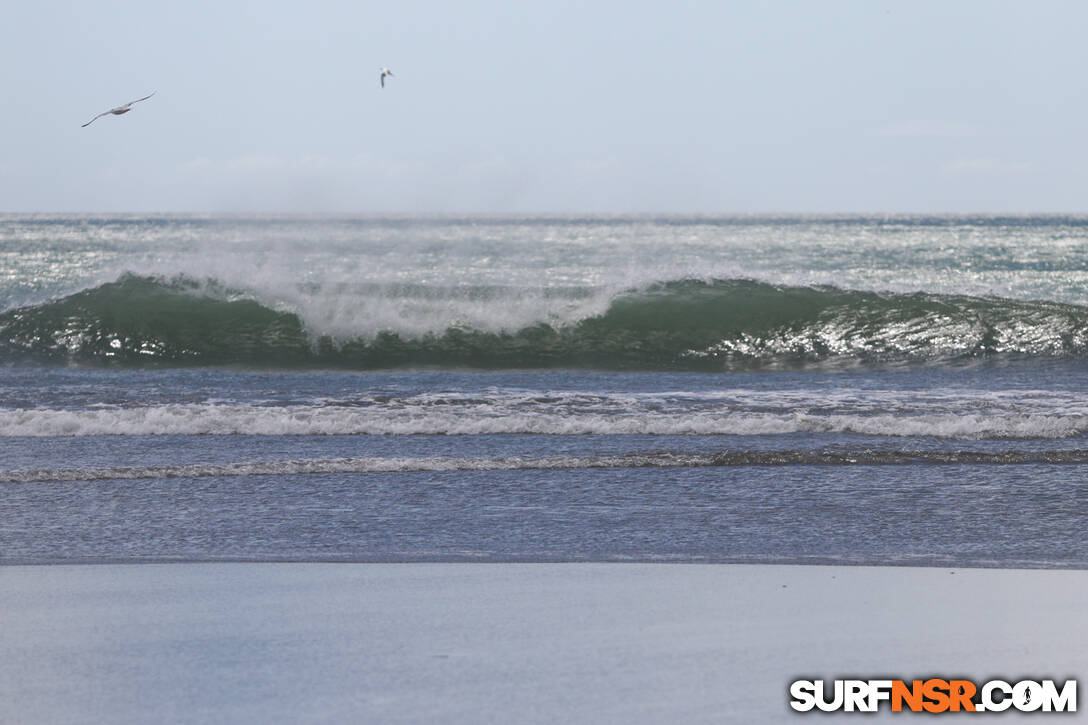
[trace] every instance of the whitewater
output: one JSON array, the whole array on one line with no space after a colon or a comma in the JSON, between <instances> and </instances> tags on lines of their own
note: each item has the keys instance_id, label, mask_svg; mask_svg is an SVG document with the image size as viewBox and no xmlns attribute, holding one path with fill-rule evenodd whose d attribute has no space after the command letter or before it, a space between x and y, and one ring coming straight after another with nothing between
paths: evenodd
<instances>
[{"instance_id":1,"label":"whitewater","mask_svg":"<svg viewBox=\"0 0 1088 725\"><path fill-rule=\"evenodd\" d=\"M889 563L951 562L962 565L1083 567L1084 464L1088 461L1088 217L640 217L424 218L0 215L0 491L6 505L0 562L172 560L637 560Z\"/></svg>"}]
</instances>

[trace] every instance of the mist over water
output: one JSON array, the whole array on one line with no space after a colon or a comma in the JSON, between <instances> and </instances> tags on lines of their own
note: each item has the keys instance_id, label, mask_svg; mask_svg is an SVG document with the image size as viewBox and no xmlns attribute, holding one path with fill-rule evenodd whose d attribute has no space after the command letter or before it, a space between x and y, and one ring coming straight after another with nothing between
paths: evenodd
<instances>
[{"instance_id":1,"label":"mist over water","mask_svg":"<svg viewBox=\"0 0 1088 725\"><path fill-rule=\"evenodd\" d=\"M10 270L4 285L1 355L58 361L197 364L326 365L364 369L411 365L707 370L836 362L923 362L1002 354L1078 356L1084 352L1088 294L1088 226L1080 218L702 219L278 219L33 217L5 219L2 241Z\"/></svg>"},{"instance_id":2,"label":"mist over water","mask_svg":"<svg viewBox=\"0 0 1088 725\"><path fill-rule=\"evenodd\" d=\"M45 302L120 279L126 273L165 279L213 280L225 289L238 290L273 309L290 309L318 334L369 336L383 329L410 333L439 332L456 323L488 332L508 331L539 322L570 323L604 311L617 293L672 281L749 279L782 286L830 285L844 290L973 295L1088 305L1088 219L1076 217L1010 218L909 217L893 218L652 218L420 219L149 217L44 216L0 218L0 251L5 259L1 303L5 309ZM473 290L488 291L474 302Z\"/></svg>"}]
</instances>

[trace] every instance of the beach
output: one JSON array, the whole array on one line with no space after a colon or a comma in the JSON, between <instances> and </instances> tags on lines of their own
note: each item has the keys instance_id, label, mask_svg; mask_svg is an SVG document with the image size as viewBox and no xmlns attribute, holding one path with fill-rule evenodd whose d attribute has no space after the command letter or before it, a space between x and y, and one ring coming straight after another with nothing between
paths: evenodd
<instances>
[{"instance_id":1,"label":"beach","mask_svg":"<svg viewBox=\"0 0 1088 725\"><path fill-rule=\"evenodd\" d=\"M1076 689L1088 667L1088 231L1083 34L1088 4L961 2L436 3L13 3L0 27L5 102L0 159L0 725L256 724L671 725L926 721L943 712L1004 722L1084 722Z\"/></svg>"},{"instance_id":2,"label":"beach","mask_svg":"<svg viewBox=\"0 0 1088 725\"><path fill-rule=\"evenodd\" d=\"M202 564L0 567L0 721L15 723L219 722L546 723L686 723L795 722L811 716L790 711L788 689L793 679L964 676L973 679L1074 678L1088 666L1088 574L1082 571L891 567L658 564ZM887 706L877 718L911 717L888 712ZM872 718L842 712L837 719Z\"/></svg>"},{"instance_id":3,"label":"beach","mask_svg":"<svg viewBox=\"0 0 1088 725\"><path fill-rule=\"evenodd\" d=\"M1076 678L1086 664L1085 464L1088 459L1088 217L636 217L416 218L47 214L0 216L0 246L9 264L0 295L0 722L770 723L810 717L789 709L793 680L964 678L973 681Z\"/></svg>"}]
</instances>

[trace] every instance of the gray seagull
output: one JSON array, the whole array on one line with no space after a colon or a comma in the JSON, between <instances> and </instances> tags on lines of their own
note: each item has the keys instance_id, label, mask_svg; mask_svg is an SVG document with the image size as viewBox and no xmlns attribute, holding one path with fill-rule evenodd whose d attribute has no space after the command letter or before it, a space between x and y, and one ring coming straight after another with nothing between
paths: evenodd
<instances>
[{"instance_id":1,"label":"gray seagull","mask_svg":"<svg viewBox=\"0 0 1088 725\"><path fill-rule=\"evenodd\" d=\"M395 75L387 68L383 67L379 70L381 71L380 78L381 87L384 88L385 80L386 77L392 77Z\"/></svg>"},{"instance_id":2,"label":"gray seagull","mask_svg":"<svg viewBox=\"0 0 1088 725\"><path fill-rule=\"evenodd\" d=\"M155 95L154 91L152 94L120 106L114 108L99 114L80 127L86 127L102 116L111 115L121 115L130 111L132 105L138 102L146 100Z\"/></svg>"}]
</instances>

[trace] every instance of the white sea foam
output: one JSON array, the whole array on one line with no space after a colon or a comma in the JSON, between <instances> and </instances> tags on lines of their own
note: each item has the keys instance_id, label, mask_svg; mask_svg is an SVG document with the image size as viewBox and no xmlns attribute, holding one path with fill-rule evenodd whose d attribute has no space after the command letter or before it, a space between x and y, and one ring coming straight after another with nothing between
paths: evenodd
<instances>
[{"instance_id":1,"label":"white sea foam","mask_svg":"<svg viewBox=\"0 0 1088 725\"><path fill-rule=\"evenodd\" d=\"M478 435L503 434L586 435L767 435L797 433L849 433L878 436L960 439L1059 439L1088 434L1088 414L1059 415L1039 413L882 415L846 413L709 412L705 411L658 412L576 411L548 412L487 405L452 406L452 410L415 406L343 407L178 404L123 408L100 408L80 410L36 409L0 411L0 436L51 437L125 435Z\"/></svg>"},{"instance_id":2,"label":"white sea foam","mask_svg":"<svg viewBox=\"0 0 1088 725\"><path fill-rule=\"evenodd\" d=\"M1088 450L1080 449L1042 452L1012 451L977 452L973 451L862 450L856 451L759 450L734 449L715 453L657 452L631 453L623 455L479 458L440 457L379 457L269 460L214 464L184 464L153 466L115 466L68 468L0 470L0 483L56 483L82 481L260 476L279 476L470 471L553 470L590 469L815 465L828 466L940 464L993 465L1042 464L1083 464L1088 462Z\"/></svg>"},{"instance_id":3,"label":"white sea foam","mask_svg":"<svg viewBox=\"0 0 1088 725\"><path fill-rule=\"evenodd\" d=\"M453 458L449 457L389 458L351 458L262 461L221 464L193 464L161 466L74 468L0 471L0 482L57 482L159 478L196 478L234 476L299 475L347 473L368 473L468 471L637 467L641 466L668 467L707 465L709 457L661 454L634 456L519 458Z\"/></svg>"}]
</instances>

